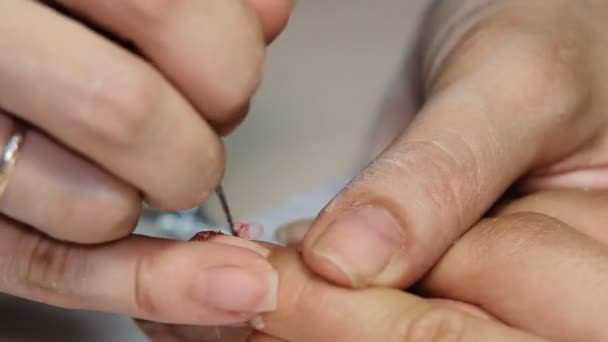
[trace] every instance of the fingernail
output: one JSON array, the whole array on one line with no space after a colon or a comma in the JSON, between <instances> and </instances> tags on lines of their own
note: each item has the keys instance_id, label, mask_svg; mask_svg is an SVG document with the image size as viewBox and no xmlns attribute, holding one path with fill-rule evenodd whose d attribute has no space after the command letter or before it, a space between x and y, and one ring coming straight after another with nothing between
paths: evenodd
<instances>
[{"instance_id":1,"label":"fingernail","mask_svg":"<svg viewBox=\"0 0 608 342\"><path fill-rule=\"evenodd\" d=\"M403 247L403 238L402 231L398 222L387 210L379 207L366 206L357 208L343 213L332 223L326 229L315 243L312 250L314 254L324 259L342 272L348 277L352 286L357 287L363 287L369 284L389 266L393 255Z\"/></svg>"},{"instance_id":2,"label":"fingernail","mask_svg":"<svg viewBox=\"0 0 608 342\"><path fill-rule=\"evenodd\" d=\"M197 280L195 287L195 293L197 298L204 306L230 312L236 312L259 313L273 311L277 305L278 273L271 268L257 269L247 269L236 266L218 266L204 270Z\"/></svg>"}]
</instances>

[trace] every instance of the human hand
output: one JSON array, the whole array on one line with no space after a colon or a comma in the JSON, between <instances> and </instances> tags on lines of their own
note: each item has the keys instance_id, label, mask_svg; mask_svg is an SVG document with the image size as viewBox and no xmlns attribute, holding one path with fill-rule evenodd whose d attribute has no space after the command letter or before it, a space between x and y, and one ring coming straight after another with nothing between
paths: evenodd
<instances>
[{"instance_id":1,"label":"human hand","mask_svg":"<svg viewBox=\"0 0 608 342\"><path fill-rule=\"evenodd\" d=\"M380 286L407 287L428 271L451 244L476 222L513 185L526 192L567 187L591 189L608 189L608 116L605 109L608 105L608 86L602 77L608 72L607 3L599 1L482 1L466 1L484 5L461 12L462 2L444 1L432 16L426 29L422 70L426 96L424 106L412 123L390 148L366 169L321 212L304 242L303 253L307 265L318 274L338 284L353 287Z\"/></svg>"},{"instance_id":2,"label":"human hand","mask_svg":"<svg viewBox=\"0 0 608 342\"><path fill-rule=\"evenodd\" d=\"M605 341L608 337L605 321L608 298L604 289L608 281L608 232L605 228L608 221L608 194L599 192L563 191L549 191L511 202L496 211L495 216L482 220L457 241L431 271L414 289L430 300L425 301L404 292L382 289L346 290L323 284L306 270L294 255L282 251L271 258L281 275L278 311L263 315L264 332L292 342L305 341L503 341L535 340L502 328L499 322L529 333L559 341ZM308 227L304 221L285 228L302 232ZM260 336L249 342L282 341ZM297 249L299 243L294 238L290 244Z\"/></svg>"},{"instance_id":3,"label":"human hand","mask_svg":"<svg viewBox=\"0 0 608 342\"><path fill-rule=\"evenodd\" d=\"M0 141L4 144L12 134L14 116L30 124L17 155L18 159L0 201L0 292L66 307L107 311L161 321L198 324L223 324L247 320L257 312L274 308L272 288L277 276L265 258L266 252L251 243L226 237L223 241L196 245L131 237L143 200L157 208L175 210L198 206L215 188L222 175L224 158L219 135L233 128L244 116L248 102L260 79L265 47L285 25L291 5L290 0L164 1L95 1L63 0L42 2L11 0L0 2L0 108ZM73 11L97 27L135 44L138 55L62 13ZM234 280L240 277L253 285L236 292ZM58 12L45 4L64 6L66 11ZM2 185L8 176L2 169Z\"/></svg>"},{"instance_id":4,"label":"human hand","mask_svg":"<svg viewBox=\"0 0 608 342\"><path fill-rule=\"evenodd\" d=\"M296 250L275 246L271 260L280 273L279 302L277 310L257 318L251 323L258 331L245 327L202 327L169 325L143 321L141 327L153 342L210 342L214 341L235 342L297 342L407 341L420 341L451 340L457 337L464 341L543 341L538 338L517 331L490 319L477 308L446 301L429 301L395 289L377 288L354 291L332 285L312 274L305 266Z\"/></svg>"}]
</instances>

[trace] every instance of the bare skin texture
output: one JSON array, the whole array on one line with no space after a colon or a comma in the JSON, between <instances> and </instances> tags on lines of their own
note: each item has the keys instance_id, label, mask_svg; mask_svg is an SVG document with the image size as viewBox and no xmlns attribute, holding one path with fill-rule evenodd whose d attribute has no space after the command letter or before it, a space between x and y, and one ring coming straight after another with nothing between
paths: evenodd
<instances>
[{"instance_id":1,"label":"bare skin texture","mask_svg":"<svg viewBox=\"0 0 608 342\"><path fill-rule=\"evenodd\" d=\"M340 285L351 287L383 286L406 287L417 281L453 243L488 211L510 186L522 193L564 188L608 190L608 86L604 79L608 69L608 4L604 1L568 1L564 0L514 1L473 1L468 11L455 11L455 1L444 1L429 17L422 57L425 103L414 121L392 145L321 212L304 239L303 252L305 263L316 273Z\"/></svg>"},{"instance_id":2,"label":"bare skin texture","mask_svg":"<svg viewBox=\"0 0 608 342\"><path fill-rule=\"evenodd\" d=\"M608 232L605 228L608 220L605 209L608 205L608 194L601 192L588 192L573 190L541 192L506 204L471 228L439 261L426 277L419 282L414 289L418 296L402 291L380 288L351 290L328 283L308 270L297 250L301 249L297 238L292 239L289 248L265 245L272 252L270 259L279 273L279 301L276 311L262 315L253 322L258 331L245 327L228 328L161 325L147 322L141 326L156 342L206 342L215 341L238 342L278 342L282 341L307 342L393 341L398 342L447 341L605 341L608 337L605 318L608 313L608 295L604 292L608 279ZM283 228L287 235L308 229L311 223L302 221Z\"/></svg>"},{"instance_id":3,"label":"bare skin texture","mask_svg":"<svg viewBox=\"0 0 608 342\"><path fill-rule=\"evenodd\" d=\"M215 187L223 171L223 153L219 135L232 129L242 119L249 99L261 79L264 48L286 23L291 4L284 0L114 1L58 0L61 4L137 45L140 57L77 22L35 1L8 0L0 2L0 106L0 140L9 137L13 115L32 124L8 189L0 201L0 291L56 305L114 312L146 320L195 327L251 322L259 332L249 337L250 341L535 341L542 337L567 341L605 341L606 267L605 200L608 183L607 86L603 79L608 70L607 3L599 0L471 1L464 12L452 10L453 1L442 1L429 16L422 56L425 105L401 137L326 207L297 246L301 253L222 235L203 242L175 242L129 236L143 200L159 208L182 209L198 205ZM527 195L484 218L488 210L513 185ZM588 192L560 193L544 191L574 187ZM395 290L416 284L418 296Z\"/></svg>"},{"instance_id":4,"label":"bare skin texture","mask_svg":"<svg viewBox=\"0 0 608 342\"><path fill-rule=\"evenodd\" d=\"M266 47L286 25L292 3L288 0L243 0L121 1L57 0L39 1L8 0L0 2L0 143L4 145L11 133L14 116L30 123L18 161L0 201L0 291L64 307L109 311L150 320L188 324L231 324L245 321L276 306L277 273L266 258L267 251L248 241L227 237L199 245L131 236L144 201L159 209L178 210L199 206L215 189L224 171L224 156L220 136L234 129L246 114L249 101L261 80ZM250 285L238 292L234 289L240 281ZM128 42L133 49L126 49L115 41ZM110 32L119 39L108 39L102 32ZM48 5L64 8L60 12Z\"/></svg>"}]
</instances>

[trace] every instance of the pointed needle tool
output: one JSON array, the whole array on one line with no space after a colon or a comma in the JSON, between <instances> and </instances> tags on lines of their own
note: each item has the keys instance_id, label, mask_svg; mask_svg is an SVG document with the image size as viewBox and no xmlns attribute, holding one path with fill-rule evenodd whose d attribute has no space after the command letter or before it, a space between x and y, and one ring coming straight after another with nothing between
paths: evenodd
<instances>
[{"instance_id":1,"label":"pointed needle tool","mask_svg":"<svg viewBox=\"0 0 608 342\"><path fill-rule=\"evenodd\" d=\"M234 222L226 196L226 195L221 184L220 184L216 190L216 193L218 197L224 214L227 222L228 223L231 234L235 236L237 235L236 231L234 229Z\"/></svg>"}]
</instances>

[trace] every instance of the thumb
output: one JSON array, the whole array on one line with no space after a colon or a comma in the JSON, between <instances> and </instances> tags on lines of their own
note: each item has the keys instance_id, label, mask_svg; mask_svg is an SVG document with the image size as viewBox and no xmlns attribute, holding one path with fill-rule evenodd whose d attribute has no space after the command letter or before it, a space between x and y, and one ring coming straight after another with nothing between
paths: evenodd
<instances>
[{"instance_id":1,"label":"thumb","mask_svg":"<svg viewBox=\"0 0 608 342\"><path fill-rule=\"evenodd\" d=\"M581 105L585 100L578 82L576 67L545 52L554 49L545 42L524 34L511 34L507 29L493 34L489 32L471 33L463 48L454 51L431 89L430 98L407 131L385 152L335 198L318 216L304 240L303 253L306 262L311 269L328 279L345 286L409 286L428 270L455 240L483 215L513 182L533 167L555 161L591 139L596 124L591 115L580 115ZM491 41L501 41L499 46Z\"/></svg>"},{"instance_id":2,"label":"thumb","mask_svg":"<svg viewBox=\"0 0 608 342\"><path fill-rule=\"evenodd\" d=\"M288 249L275 248L270 258L283 280L279 286L279 297L277 309L272 312L262 314L256 321L256 329L268 336L255 335L250 338L249 342L281 341L270 336L293 342L306 341L325 342L372 341L541 341L541 340L516 331L494 321L480 318L466 314L463 310L446 307L443 302L433 303L398 290L374 288L356 291L331 285L310 274L295 251Z\"/></svg>"}]
</instances>

